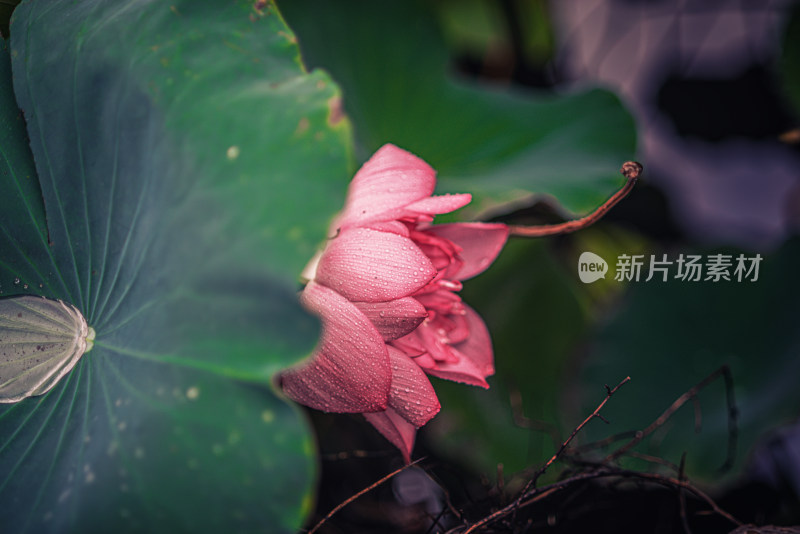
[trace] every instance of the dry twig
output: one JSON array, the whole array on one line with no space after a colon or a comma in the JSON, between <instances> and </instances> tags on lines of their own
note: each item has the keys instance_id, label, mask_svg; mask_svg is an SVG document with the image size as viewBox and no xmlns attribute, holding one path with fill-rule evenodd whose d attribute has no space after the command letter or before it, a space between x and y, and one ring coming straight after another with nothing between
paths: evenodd
<instances>
[{"instance_id":1,"label":"dry twig","mask_svg":"<svg viewBox=\"0 0 800 534\"><path fill-rule=\"evenodd\" d=\"M738 433L736 424L737 414L733 389L732 375L728 366L724 365L712 373L678 398L654 421L645 429L637 433L626 443L607 455L604 461L606 463L613 461L625 454L651 434L666 423L673 414L687 402L695 398L699 392L709 384L721 376L724 378L727 392L726 398L728 406L729 440L726 460L721 469L728 469L733 464L736 448L736 441Z\"/></svg>"},{"instance_id":2,"label":"dry twig","mask_svg":"<svg viewBox=\"0 0 800 534\"><path fill-rule=\"evenodd\" d=\"M608 422L600 415L600 411L621 386L630 381L629 375L618 384L613 389L606 385L606 397L595 409L591 414L574 429L570 435L561 445L557 451L538 471L526 485L521 493L523 494L533 485L535 485L539 477L544 474L549 467L563 454L569 444L582 429L594 418L599 418L605 422Z\"/></svg>"},{"instance_id":3,"label":"dry twig","mask_svg":"<svg viewBox=\"0 0 800 534\"><path fill-rule=\"evenodd\" d=\"M426 458L423 457L400 468L392 472L365 488L353 495L338 505L308 531L308 534L312 534L317 531L320 527L343 508L363 495L374 489L408 468L417 464Z\"/></svg>"},{"instance_id":4,"label":"dry twig","mask_svg":"<svg viewBox=\"0 0 800 534\"><path fill-rule=\"evenodd\" d=\"M577 483L590 480L614 478L621 479L636 479L671 488L684 490L706 503L713 512L726 519L736 526L741 526L742 522L720 507L716 503L710 496L689 482L659 474L638 472L599 464L594 470L578 474L558 482L537 488L533 488L523 495L519 507L522 508L543 500ZM468 527L463 534L469 534L490 523L514 511L516 503L512 503ZM455 534L459 528L450 530L447 534Z\"/></svg>"},{"instance_id":5,"label":"dry twig","mask_svg":"<svg viewBox=\"0 0 800 534\"><path fill-rule=\"evenodd\" d=\"M684 470L685 456L678 467L665 460L642 454L631 450L664 424L685 402L694 401L701 390L719 377L724 377L728 410L729 438L727 458L723 468L731 467L734 459L736 448L737 429L736 422L737 414L733 389L732 375L728 366L723 366L691 388L677 399L655 420L643 430L634 433L618 434L609 438L581 447L579 451L608 445L625 438L631 438L612 452L600 464L582 463L587 470L555 483L538 488L534 486L537 480L557 460L562 457L573 439L589 421L596 417L604 420L599 412L618 389L631 379L627 377L613 389L606 386L607 396L582 423L578 425L550 459L531 478L515 501L467 527L463 534L469 534L505 516L515 513L520 508L531 505L582 481L607 478L626 479L635 479L677 490L678 494L682 524L685 532L691 534L688 521L686 502L687 493L705 502L712 511L737 526L743 525L740 521L717 505L711 497L685 479ZM612 462L623 455L633 456L670 467L677 472L677 478L660 474L631 471L614 466ZM695 427L699 428L701 418L698 405L695 401ZM459 531L460 527L449 532Z\"/></svg>"},{"instance_id":6,"label":"dry twig","mask_svg":"<svg viewBox=\"0 0 800 534\"><path fill-rule=\"evenodd\" d=\"M529 481L523 489L519 496L514 502L486 517L469 527L465 534L472 532L486 524L495 520L511 512L515 512L520 506L522 499L524 499L530 487L535 484L538 479L563 453L569 444L575 437L590 421L596 417L604 420L599 413L600 411L621 386L630 381L630 377L627 377L618 384L613 389L606 386L606 397L589 416L576 427L565 441L561 445L558 450L537 472Z\"/></svg>"}]
</instances>

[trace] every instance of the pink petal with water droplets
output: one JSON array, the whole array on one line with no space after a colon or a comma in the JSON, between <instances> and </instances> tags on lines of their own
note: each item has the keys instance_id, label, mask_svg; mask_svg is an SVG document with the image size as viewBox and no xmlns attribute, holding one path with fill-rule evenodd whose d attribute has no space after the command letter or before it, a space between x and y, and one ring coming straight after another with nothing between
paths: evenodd
<instances>
[{"instance_id":1,"label":"pink petal with water droplets","mask_svg":"<svg viewBox=\"0 0 800 534\"><path fill-rule=\"evenodd\" d=\"M449 240L462 249L459 255L464 262L455 277L459 280L465 280L483 272L495 259L507 241L508 235L508 228L505 224L497 223L454 223L450 224L434 225L426 229L439 236Z\"/></svg>"},{"instance_id":2,"label":"pink petal with water droplets","mask_svg":"<svg viewBox=\"0 0 800 534\"><path fill-rule=\"evenodd\" d=\"M397 348L410 357L416 358L415 357L425 354L426 350L424 346L417 335L412 332L412 333L396 340L392 341L391 345Z\"/></svg>"},{"instance_id":3,"label":"pink petal with water droplets","mask_svg":"<svg viewBox=\"0 0 800 534\"><path fill-rule=\"evenodd\" d=\"M434 310L440 313L451 313L453 312L460 313L463 308L461 298L453 292L439 289L439 285L424 288L424 292L420 292L414 297L429 310Z\"/></svg>"},{"instance_id":4,"label":"pink petal with water droplets","mask_svg":"<svg viewBox=\"0 0 800 534\"><path fill-rule=\"evenodd\" d=\"M469 337L463 342L453 345L457 350L475 364L484 377L493 375L495 371L492 345L489 332L483 320L477 312L463 303L467 327L469 330Z\"/></svg>"},{"instance_id":5,"label":"pink petal with water droplets","mask_svg":"<svg viewBox=\"0 0 800 534\"><path fill-rule=\"evenodd\" d=\"M450 343L457 347L463 342L467 341L472 334L470 330L470 324L464 314L452 314L446 317L448 328L447 336ZM460 302L460 307L462 310L467 306Z\"/></svg>"},{"instance_id":6,"label":"pink petal with water droplets","mask_svg":"<svg viewBox=\"0 0 800 534\"><path fill-rule=\"evenodd\" d=\"M440 409L440 403L430 382L420 367L406 355L396 348L389 346L388 349L390 362L392 367L392 383L389 398L389 407L393 409L406 420L417 427L421 427L437 414Z\"/></svg>"},{"instance_id":7,"label":"pink petal with water droplets","mask_svg":"<svg viewBox=\"0 0 800 534\"><path fill-rule=\"evenodd\" d=\"M428 353L426 352L419 355L410 356L417 365L424 369L435 368L437 364L436 360Z\"/></svg>"},{"instance_id":8,"label":"pink petal with water droplets","mask_svg":"<svg viewBox=\"0 0 800 534\"><path fill-rule=\"evenodd\" d=\"M472 196L469 194L450 194L446 195L433 196L419 200L406 206L406 210L411 212L429 215L442 214L454 211L470 203Z\"/></svg>"},{"instance_id":9,"label":"pink petal with water droplets","mask_svg":"<svg viewBox=\"0 0 800 534\"><path fill-rule=\"evenodd\" d=\"M454 363L445 363L437 361L435 367L429 368L424 368L424 371L431 375L444 379L485 388L489 387L488 383L485 381L483 371L468 358L462 354L455 348L451 349L456 356L459 356L458 361Z\"/></svg>"},{"instance_id":10,"label":"pink petal with water droplets","mask_svg":"<svg viewBox=\"0 0 800 534\"><path fill-rule=\"evenodd\" d=\"M390 408L385 411L372 413L366 413L362 415L385 437L396 447L400 450L407 464L410 462L410 455L413 448L416 432L416 427L407 421L394 410Z\"/></svg>"},{"instance_id":11,"label":"pink petal with water droplets","mask_svg":"<svg viewBox=\"0 0 800 534\"><path fill-rule=\"evenodd\" d=\"M401 218L405 207L430 195L435 188L435 171L421 159L391 144L387 144L380 148L360 169L351 182L344 211L335 223L342 229L354 226L364 226L377 221L387 221Z\"/></svg>"},{"instance_id":12,"label":"pink petal with water droplets","mask_svg":"<svg viewBox=\"0 0 800 534\"><path fill-rule=\"evenodd\" d=\"M426 285L436 274L436 270L428 259L410 239L396 234L360 228L354 228L342 231L340 235L329 242L318 264L316 275L316 281L333 289L351 301L366 302L376 302L392 300L408 296Z\"/></svg>"},{"instance_id":13,"label":"pink petal with water droplets","mask_svg":"<svg viewBox=\"0 0 800 534\"><path fill-rule=\"evenodd\" d=\"M394 340L408 334L417 328L428 315L424 306L412 297L405 298L384 302L371 303L357 302L352 302L374 325L386 341Z\"/></svg>"},{"instance_id":14,"label":"pink petal with water droplets","mask_svg":"<svg viewBox=\"0 0 800 534\"><path fill-rule=\"evenodd\" d=\"M460 249L451 241L438 236L431 232L416 230L410 233L410 237L420 249L430 260L439 273L439 276L445 278L452 278L450 275L459 271L463 263L459 258Z\"/></svg>"},{"instance_id":15,"label":"pink petal with water droplets","mask_svg":"<svg viewBox=\"0 0 800 534\"><path fill-rule=\"evenodd\" d=\"M279 381L287 396L300 403L322 411L355 413L382 410L388 406L392 375L387 349L382 337L366 316L342 296L330 289L311 281L301 295L301 302L307 309L322 319L322 335L312 360L282 373Z\"/></svg>"},{"instance_id":16,"label":"pink petal with water droplets","mask_svg":"<svg viewBox=\"0 0 800 534\"><path fill-rule=\"evenodd\" d=\"M452 348L449 344L449 340L445 329L441 328L441 324L425 322L412 334L419 337L427 352L435 359L437 363L445 362L454 363L458 362L458 357L452 353Z\"/></svg>"},{"instance_id":17,"label":"pink petal with water droplets","mask_svg":"<svg viewBox=\"0 0 800 534\"><path fill-rule=\"evenodd\" d=\"M490 337L487 329L481 317L470 307L463 305L465 313L464 317L469 334L466 340L449 347L450 352L457 357L457 361L453 362L436 361L436 365L431 367L425 365L425 371L429 374L445 379L488 388L485 378L494 374L494 360Z\"/></svg>"}]
</instances>

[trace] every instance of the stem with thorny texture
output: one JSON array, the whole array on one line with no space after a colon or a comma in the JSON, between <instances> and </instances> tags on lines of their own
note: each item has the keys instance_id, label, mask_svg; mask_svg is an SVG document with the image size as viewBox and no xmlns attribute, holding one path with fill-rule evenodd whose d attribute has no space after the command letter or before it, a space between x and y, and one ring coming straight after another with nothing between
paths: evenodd
<instances>
[{"instance_id":1,"label":"stem with thorny texture","mask_svg":"<svg viewBox=\"0 0 800 534\"><path fill-rule=\"evenodd\" d=\"M627 179L626 184L593 212L582 218L558 224L538 226L525 226L509 225L510 236L527 237L540 237L574 232L589 226L601 219L607 212L630 193L642 172L644 167L639 163L634 161L628 161L623 164L620 171Z\"/></svg>"}]
</instances>

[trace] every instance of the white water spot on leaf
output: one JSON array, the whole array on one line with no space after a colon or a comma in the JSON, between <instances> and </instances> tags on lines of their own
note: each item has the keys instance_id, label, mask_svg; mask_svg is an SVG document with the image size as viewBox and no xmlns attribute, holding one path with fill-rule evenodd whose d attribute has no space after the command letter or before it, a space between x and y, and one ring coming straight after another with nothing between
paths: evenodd
<instances>
[{"instance_id":1,"label":"white water spot on leaf","mask_svg":"<svg viewBox=\"0 0 800 534\"><path fill-rule=\"evenodd\" d=\"M95 474L90 465L85 463L84 467L85 481L86 484L90 484L94 482L95 478Z\"/></svg>"},{"instance_id":2,"label":"white water spot on leaf","mask_svg":"<svg viewBox=\"0 0 800 534\"><path fill-rule=\"evenodd\" d=\"M198 387L194 386L191 387L186 390L186 395L187 399L192 400L196 400L199 396L200 392Z\"/></svg>"},{"instance_id":3,"label":"white water spot on leaf","mask_svg":"<svg viewBox=\"0 0 800 534\"><path fill-rule=\"evenodd\" d=\"M75 366L79 358L93 347L95 333L78 310L70 304L37 296L23 295L0 300L0 403L13 403L32 396L41 395L48 391Z\"/></svg>"},{"instance_id":4,"label":"white water spot on leaf","mask_svg":"<svg viewBox=\"0 0 800 534\"><path fill-rule=\"evenodd\" d=\"M228 159L232 161L238 158L240 154L240 148L237 146L230 146L227 150L226 155Z\"/></svg>"}]
</instances>

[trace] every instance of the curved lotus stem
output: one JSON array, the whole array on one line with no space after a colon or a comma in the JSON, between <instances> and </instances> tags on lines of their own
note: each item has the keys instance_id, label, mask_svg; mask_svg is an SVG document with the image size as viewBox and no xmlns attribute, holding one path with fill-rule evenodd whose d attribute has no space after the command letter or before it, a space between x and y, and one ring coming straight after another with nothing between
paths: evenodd
<instances>
[{"instance_id":1,"label":"curved lotus stem","mask_svg":"<svg viewBox=\"0 0 800 534\"><path fill-rule=\"evenodd\" d=\"M643 170L643 166L635 161L628 161L623 164L620 172L627 178L626 184L593 212L582 218L552 225L530 226L521 226L509 225L509 235L521 237L540 237L574 232L592 225L600 219L613 207L630 193Z\"/></svg>"}]
</instances>

